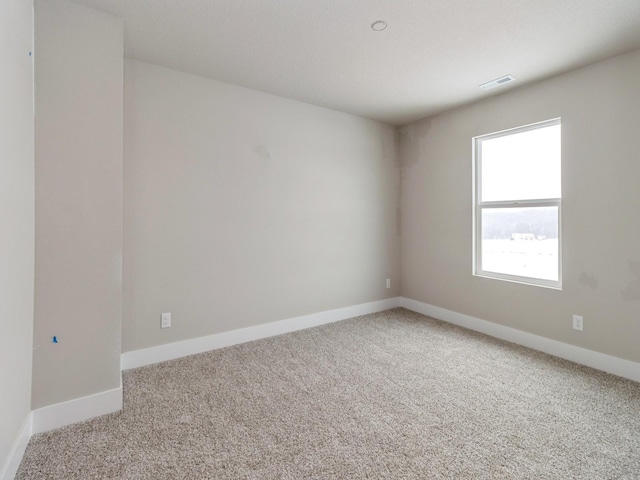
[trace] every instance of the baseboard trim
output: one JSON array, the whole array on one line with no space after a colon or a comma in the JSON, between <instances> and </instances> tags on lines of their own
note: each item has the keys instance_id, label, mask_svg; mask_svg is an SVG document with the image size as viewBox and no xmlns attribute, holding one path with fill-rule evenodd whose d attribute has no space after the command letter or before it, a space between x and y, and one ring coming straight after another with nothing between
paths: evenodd
<instances>
[{"instance_id":1,"label":"baseboard trim","mask_svg":"<svg viewBox=\"0 0 640 480\"><path fill-rule=\"evenodd\" d=\"M123 353L121 357L121 370L127 370L221 348L317 326L398 307L400 303L399 296L388 299L291 318L273 322L216 334Z\"/></svg>"},{"instance_id":2,"label":"baseboard trim","mask_svg":"<svg viewBox=\"0 0 640 480\"><path fill-rule=\"evenodd\" d=\"M519 330L439 307L400 296L400 306L409 310L419 313L500 339L524 346L580 364L635 381L640 383L640 363L627 360L561 342Z\"/></svg>"},{"instance_id":3,"label":"baseboard trim","mask_svg":"<svg viewBox=\"0 0 640 480\"><path fill-rule=\"evenodd\" d=\"M32 426L32 434L37 434L89 419L121 410L123 405L123 390L121 381L120 387L109 390L36 409L32 413L33 417Z\"/></svg>"},{"instance_id":4,"label":"baseboard trim","mask_svg":"<svg viewBox=\"0 0 640 480\"><path fill-rule=\"evenodd\" d=\"M0 475L0 479L5 480L13 480L17 472L29 442L32 430L32 414L30 411L25 420L18 436L15 440L8 458L4 466Z\"/></svg>"}]
</instances>

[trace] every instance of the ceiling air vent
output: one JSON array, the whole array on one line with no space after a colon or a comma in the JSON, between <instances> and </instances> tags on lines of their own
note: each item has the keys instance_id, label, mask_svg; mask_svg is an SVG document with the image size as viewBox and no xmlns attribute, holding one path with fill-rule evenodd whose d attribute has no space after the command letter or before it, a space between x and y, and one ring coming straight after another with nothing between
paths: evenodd
<instances>
[{"instance_id":1,"label":"ceiling air vent","mask_svg":"<svg viewBox=\"0 0 640 480\"><path fill-rule=\"evenodd\" d=\"M480 85L480 88L487 90L503 85L513 82L516 79L511 75L507 75L491 81L490 81Z\"/></svg>"}]
</instances>

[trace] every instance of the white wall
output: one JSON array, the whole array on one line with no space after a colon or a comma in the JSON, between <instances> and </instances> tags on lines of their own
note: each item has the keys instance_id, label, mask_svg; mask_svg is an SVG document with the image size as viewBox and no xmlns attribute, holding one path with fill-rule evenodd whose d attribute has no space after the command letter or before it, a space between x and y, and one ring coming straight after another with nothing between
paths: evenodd
<instances>
[{"instance_id":1,"label":"white wall","mask_svg":"<svg viewBox=\"0 0 640 480\"><path fill-rule=\"evenodd\" d=\"M32 2L28 0L10 0L0 2L0 132L0 259L0 478L4 473L9 457L30 410L32 354L34 243L34 139L33 116L33 63L29 53L32 49L33 26L32 15Z\"/></svg>"},{"instance_id":2,"label":"white wall","mask_svg":"<svg viewBox=\"0 0 640 480\"><path fill-rule=\"evenodd\" d=\"M555 78L421 121L403 128L401 138L402 176L402 296L599 352L638 362L640 358L640 242L640 156L638 146L640 118L640 51L635 51ZM562 116L562 181L563 287L561 291L472 276L472 137ZM571 330L572 313L584 315L584 333Z\"/></svg>"},{"instance_id":3,"label":"white wall","mask_svg":"<svg viewBox=\"0 0 640 480\"><path fill-rule=\"evenodd\" d=\"M399 237L396 225L396 211L399 204L399 172L393 128L373 121L127 59L125 69L125 196L123 352L395 296L399 293ZM160 313L173 312L173 328L160 330ZM385 289L385 278L392 278L393 289Z\"/></svg>"},{"instance_id":4,"label":"white wall","mask_svg":"<svg viewBox=\"0 0 640 480\"><path fill-rule=\"evenodd\" d=\"M36 244L33 409L120 387L119 367L122 300L121 266L122 248L122 148L123 101L123 20L63 0L37 0L36 5L36 89ZM53 335L59 336L58 345L51 342Z\"/></svg>"}]
</instances>

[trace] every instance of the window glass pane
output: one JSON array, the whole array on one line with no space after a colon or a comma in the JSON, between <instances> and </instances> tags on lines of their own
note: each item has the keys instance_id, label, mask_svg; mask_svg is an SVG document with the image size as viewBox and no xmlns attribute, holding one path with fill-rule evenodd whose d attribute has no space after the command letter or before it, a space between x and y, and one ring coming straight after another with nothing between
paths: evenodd
<instances>
[{"instance_id":1,"label":"window glass pane","mask_svg":"<svg viewBox=\"0 0 640 480\"><path fill-rule=\"evenodd\" d=\"M558 281L558 207L503 208L482 208L482 219L481 269L485 271L518 276Z\"/></svg>"},{"instance_id":2,"label":"window glass pane","mask_svg":"<svg viewBox=\"0 0 640 480\"><path fill-rule=\"evenodd\" d=\"M555 198L561 198L561 178L560 171L561 149L561 125L549 126L480 141L479 147L481 151L481 201L496 201Z\"/></svg>"}]
</instances>

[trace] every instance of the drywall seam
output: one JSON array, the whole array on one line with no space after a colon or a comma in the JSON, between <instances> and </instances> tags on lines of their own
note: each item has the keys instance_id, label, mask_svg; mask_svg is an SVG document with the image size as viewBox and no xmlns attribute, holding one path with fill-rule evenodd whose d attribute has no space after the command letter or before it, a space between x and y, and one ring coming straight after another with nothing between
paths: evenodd
<instances>
[{"instance_id":1,"label":"drywall seam","mask_svg":"<svg viewBox=\"0 0 640 480\"><path fill-rule=\"evenodd\" d=\"M634 362L550 339L453 311L400 296L400 306L407 309L453 324L517 344L599 370L632 380L640 382L640 363Z\"/></svg>"},{"instance_id":2,"label":"drywall seam","mask_svg":"<svg viewBox=\"0 0 640 480\"><path fill-rule=\"evenodd\" d=\"M359 316L399 307L399 296L388 299L332 310L282 320L211 335L123 353L121 357L121 369L126 370L204 352L264 338L335 322Z\"/></svg>"},{"instance_id":3,"label":"drywall seam","mask_svg":"<svg viewBox=\"0 0 640 480\"><path fill-rule=\"evenodd\" d=\"M32 430L32 434L37 434L89 419L121 410L123 405L123 390L121 381L119 387L113 389L55 404L40 408L33 411Z\"/></svg>"},{"instance_id":4,"label":"drywall seam","mask_svg":"<svg viewBox=\"0 0 640 480\"><path fill-rule=\"evenodd\" d=\"M17 472L29 442L32 432L32 412L29 412L24 421L19 434L14 443L8 458L4 466L0 475L0 480L13 480Z\"/></svg>"}]
</instances>

